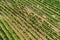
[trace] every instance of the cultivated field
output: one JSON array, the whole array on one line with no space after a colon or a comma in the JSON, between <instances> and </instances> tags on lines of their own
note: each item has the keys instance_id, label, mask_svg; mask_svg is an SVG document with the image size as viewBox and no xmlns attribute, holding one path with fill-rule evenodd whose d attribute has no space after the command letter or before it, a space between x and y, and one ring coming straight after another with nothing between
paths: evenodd
<instances>
[{"instance_id":1,"label":"cultivated field","mask_svg":"<svg viewBox=\"0 0 60 40\"><path fill-rule=\"evenodd\" d=\"M58 0L0 0L0 40L60 40L60 1Z\"/></svg>"}]
</instances>

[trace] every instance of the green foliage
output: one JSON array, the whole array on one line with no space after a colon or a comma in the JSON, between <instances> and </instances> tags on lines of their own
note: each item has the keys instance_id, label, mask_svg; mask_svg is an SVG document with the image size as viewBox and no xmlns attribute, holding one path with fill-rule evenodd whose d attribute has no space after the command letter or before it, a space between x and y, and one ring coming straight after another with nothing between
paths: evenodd
<instances>
[{"instance_id":1,"label":"green foliage","mask_svg":"<svg viewBox=\"0 0 60 40\"><path fill-rule=\"evenodd\" d=\"M60 8L60 2L56 0L0 0L0 33L1 37L0 35L0 40L4 40L2 39L6 40L10 39L11 40L21 40L19 39L23 40L21 39L28 40L32 40L36 39L37 40L41 40L38 38L41 38L42 39L43 37L47 39L46 40L57 40L58 39L59 40L60 38L59 34L60 35L59 33L58 33L60 29L60 24L57 22L60 22L60 12L59 14ZM55 15L55 17L51 16L54 15ZM42 38L40 36L41 33ZM54 29L55 28L57 29ZM44 40L46 39L43 39Z\"/></svg>"}]
</instances>

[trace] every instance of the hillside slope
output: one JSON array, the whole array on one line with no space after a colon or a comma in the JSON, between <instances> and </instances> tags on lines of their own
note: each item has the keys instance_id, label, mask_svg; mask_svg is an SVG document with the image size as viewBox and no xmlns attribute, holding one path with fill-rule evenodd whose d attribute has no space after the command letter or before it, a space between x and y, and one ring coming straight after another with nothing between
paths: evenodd
<instances>
[{"instance_id":1,"label":"hillside slope","mask_svg":"<svg viewBox=\"0 0 60 40\"><path fill-rule=\"evenodd\" d=\"M60 1L58 0L0 0L0 40L60 40Z\"/></svg>"}]
</instances>

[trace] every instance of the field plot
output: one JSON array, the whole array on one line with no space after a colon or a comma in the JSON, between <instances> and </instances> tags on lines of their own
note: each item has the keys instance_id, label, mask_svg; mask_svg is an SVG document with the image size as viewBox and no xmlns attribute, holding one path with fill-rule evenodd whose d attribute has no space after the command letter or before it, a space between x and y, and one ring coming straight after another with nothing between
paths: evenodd
<instances>
[{"instance_id":1,"label":"field plot","mask_svg":"<svg viewBox=\"0 0 60 40\"><path fill-rule=\"evenodd\" d=\"M58 0L0 0L0 40L60 40L60 1Z\"/></svg>"}]
</instances>

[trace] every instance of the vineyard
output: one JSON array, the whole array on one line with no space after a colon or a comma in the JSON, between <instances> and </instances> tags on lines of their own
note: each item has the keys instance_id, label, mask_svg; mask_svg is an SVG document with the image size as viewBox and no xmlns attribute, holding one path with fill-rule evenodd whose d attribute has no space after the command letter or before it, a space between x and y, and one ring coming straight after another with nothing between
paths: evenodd
<instances>
[{"instance_id":1,"label":"vineyard","mask_svg":"<svg viewBox=\"0 0 60 40\"><path fill-rule=\"evenodd\" d=\"M0 0L0 40L60 40L60 1L58 0Z\"/></svg>"}]
</instances>

